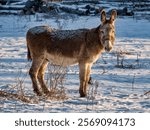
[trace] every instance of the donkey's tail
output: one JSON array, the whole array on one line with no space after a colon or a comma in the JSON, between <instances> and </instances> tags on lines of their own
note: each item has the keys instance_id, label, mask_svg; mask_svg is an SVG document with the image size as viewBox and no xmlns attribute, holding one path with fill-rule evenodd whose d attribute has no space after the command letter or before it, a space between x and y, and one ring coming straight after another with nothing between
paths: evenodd
<instances>
[{"instance_id":1,"label":"donkey's tail","mask_svg":"<svg viewBox=\"0 0 150 130\"><path fill-rule=\"evenodd\" d=\"M27 49L28 53L27 51L27 57L28 61L31 61L32 60L30 50L28 46Z\"/></svg>"},{"instance_id":2,"label":"donkey's tail","mask_svg":"<svg viewBox=\"0 0 150 130\"><path fill-rule=\"evenodd\" d=\"M32 59L29 46L28 46L30 42L29 40L30 38L30 32L28 31L26 35L26 39L27 51L27 57L28 61L31 61Z\"/></svg>"}]
</instances>

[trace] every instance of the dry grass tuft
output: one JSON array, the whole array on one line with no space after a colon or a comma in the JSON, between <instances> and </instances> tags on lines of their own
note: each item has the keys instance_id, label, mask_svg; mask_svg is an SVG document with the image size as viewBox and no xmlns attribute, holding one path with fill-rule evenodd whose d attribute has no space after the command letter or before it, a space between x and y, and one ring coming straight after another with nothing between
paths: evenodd
<instances>
[{"instance_id":1,"label":"dry grass tuft","mask_svg":"<svg viewBox=\"0 0 150 130\"><path fill-rule=\"evenodd\" d=\"M28 91L25 90L25 82L28 72L24 73L23 73L21 69L19 72L18 70L18 75L16 77L16 83L12 85L13 84L6 84L6 85L2 87L5 87L0 90L0 97L2 97L6 99L7 100L15 100L22 101L24 103L37 104L38 102L35 96L34 97L29 94Z\"/></svg>"}]
</instances>

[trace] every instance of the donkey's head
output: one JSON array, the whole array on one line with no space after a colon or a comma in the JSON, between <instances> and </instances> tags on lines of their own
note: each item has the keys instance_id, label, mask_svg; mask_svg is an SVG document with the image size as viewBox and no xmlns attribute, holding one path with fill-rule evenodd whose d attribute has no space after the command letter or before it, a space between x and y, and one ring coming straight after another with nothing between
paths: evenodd
<instances>
[{"instance_id":1,"label":"donkey's head","mask_svg":"<svg viewBox=\"0 0 150 130\"><path fill-rule=\"evenodd\" d=\"M112 10L111 15L109 19L106 18L106 12L103 10L102 9L101 16L101 24L99 30L99 34L101 43L103 46L105 50L105 51L109 52L112 48L115 40L115 25L114 27L116 16L117 18L117 14L116 10Z\"/></svg>"}]
</instances>

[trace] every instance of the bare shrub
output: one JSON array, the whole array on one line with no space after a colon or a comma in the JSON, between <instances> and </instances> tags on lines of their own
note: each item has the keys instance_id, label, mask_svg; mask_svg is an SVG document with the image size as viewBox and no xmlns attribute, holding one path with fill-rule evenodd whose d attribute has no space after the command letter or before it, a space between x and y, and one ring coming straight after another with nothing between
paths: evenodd
<instances>
[{"instance_id":1,"label":"bare shrub","mask_svg":"<svg viewBox=\"0 0 150 130\"><path fill-rule=\"evenodd\" d=\"M116 62L117 62L115 66L115 67L119 68L128 69L135 69L140 67L139 54L138 52L134 52L134 53L121 50L118 50L115 52L116 56ZM137 55L137 59L132 63L128 63L126 59L125 58L126 55Z\"/></svg>"},{"instance_id":2,"label":"bare shrub","mask_svg":"<svg viewBox=\"0 0 150 130\"><path fill-rule=\"evenodd\" d=\"M86 110L87 109L89 109L88 106L92 106L92 110L95 108L93 108L95 104L97 104L96 100L95 102L96 97L98 94L99 82L96 80L91 79L91 81L89 82L91 82L89 86L87 98L86 96L87 100Z\"/></svg>"},{"instance_id":3,"label":"bare shrub","mask_svg":"<svg viewBox=\"0 0 150 130\"><path fill-rule=\"evenodd\" d=\"M134 90L134 86L136 74L134 74L132 82L132 90Z\"/></svg>"},{"instance_id":4,"label":"bare shrub","mask_svg":"<svg viewBox=\"0 0 150 130\"><path fill-rule=\"evenodd\" d=\"M144 95L150 95L150 90L146 92L145 91Z\"/></svg>"},{"instance_id":5,"label":"bare shrub","mask_svg":"<svg viewBox=\"0 0 150 130\"><path fill-rule=\"evenodd\" d=\"M87 98L90 99L95 99L98 91L99 83L97 80L93 80L95 81L91 81L91 84L88 91L88 95Z\"/></svg>"},{"instance_id":6,"label":"bare shrub","mask_svg":"<svg viewBox=\"0 0 150 130\"><path fill-rule=\"evenodd\" d=\"M124 68L124 54L126 54L126 53L120 50L118 51L116 51L117 63L116 67L123 68Z\"/></svg>"},{"instance_id":7,"label":"bare shrub","mask_svg":"<svg viewBox=\"0 0 150 130\"><path fill-rule=\"evenodd\" d=\"M65 80L67 73L67 68L65 67L52 64L49 64L48 66L48 70L47 77L46 81L50 91L50 93L48 97L49 98L51 99L62 100L66 99L66 95L64 86L65 82Z\"/></svg>"}]
</instances>

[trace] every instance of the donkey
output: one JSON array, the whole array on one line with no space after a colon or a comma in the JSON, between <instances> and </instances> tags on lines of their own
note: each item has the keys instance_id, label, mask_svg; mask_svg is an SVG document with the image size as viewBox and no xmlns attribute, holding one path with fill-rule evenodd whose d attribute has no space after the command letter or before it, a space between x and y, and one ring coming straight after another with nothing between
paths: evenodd
<instances>
[{"instance_id":1,"label":"donkey","mask_svg":"<svg viewBox=\"0 0 150 130\"><path fill-rule=\"evenodd\" d=\"M26 36L28 52L28 60L32 60L32 65L29 71L29 74L31 78L34 92L38 95L47 95L49 94L49 90L46 85L44 81L44 75L48 62L52 62L54 64L62 66L67 66L77 64L79 65L79 75L80 83L79 92L81 97L83 97L87 96L88 83L90 76L91 66L92 68L93 63L97 61L102 52L106 51L107 52L111 51L114 44L115 38L115 20L117 16L117 14L116 10L112 10L111 15L109 19L106 18L106 13L103 9L101 12L101 24L96 28L88 29L66 30L57 30L50 28L52 27L44 26L37 26L30 29L28 31Z\"/></svg>"}]
</instances>

